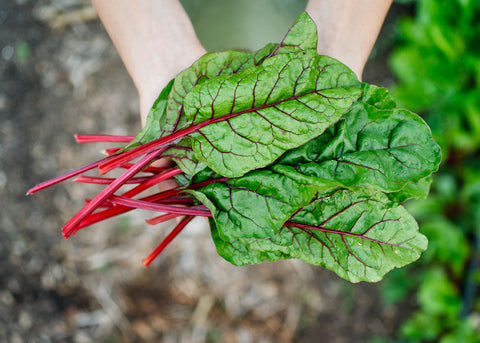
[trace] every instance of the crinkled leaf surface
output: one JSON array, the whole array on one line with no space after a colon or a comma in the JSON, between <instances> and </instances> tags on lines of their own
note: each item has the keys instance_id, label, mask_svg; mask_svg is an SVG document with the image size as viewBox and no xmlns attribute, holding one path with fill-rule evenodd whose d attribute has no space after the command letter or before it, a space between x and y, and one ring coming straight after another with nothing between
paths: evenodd
<instances>
[{"instance_id":1,"label":"crinkled leaf surface","mask_svg":"<svg viewBox=\"0 0 480 343\"><path fill-rule=\"evenodd\" d=\"M268 236L277 231L292 214L307 203L316 191L324 192L330 189L348 186L357 188L361 186L383 190L390 190L404 187L399 190L389 194L390 199L401 203L411 197L418 198L424 197L429 191L430 177L418 179L420 175L411 173L405 177L401 186L397 185L384 177L383 183L375 184L377 177L374 171L366 166L362 168L370 179L363 176L351 180L340 177L335 180L335 174L325 177L310 173L308 167L306 173L302 173L305 162L319 168L312 160L316 162L316 156L328 148L328 143L334 143L335 147L348 145L354 135L356 141L363 130L370 124L378 120L380 126L384 126L391 121L392 109L395 105L386 89L364 85L364 93L361 99L362 105L355 104L357 110L349 112L350 118L343 119L336 125L342 127L331 131L343 133L348 130L350 134L333 135L328 132L299 148L287 152L286 156L264 170L251 173L224 183L215 183L199 190L209 199L209 207L214 215L220 237L225 240L254 237L259 238ZM425 165L422 159L418 163L424 168L422 172L429 174L438 166L435 165ZM291 201L286 197L280 198L284 189L288 190L293 197L304 196L296 201ZM341 157L346 148L332 150ZM365 139L379 139L377 135L369 133ZM258 194L257 189L268 189L268 193ZM415 150L408 151L416 159L418 154ZM376 142L365 142L365 146L375 146ZM436 146L429 134L426 140ZM390 127L394 127L398 121L395 117ZM416 144L418 140L414 141L409 135L410 143ZM295 166L281 164L286 161ZM409 169L400 163L399 168ZM392 159L388 154L381 157ZM412 121L408 116L404 121ZM425 126L421 120L420 125ZM428 145L423 149L429 149ZM328 139L323 138L326 134Z\"/></svg>"},{"instance_id":2,"label":"crinkled leaf surface","mask_svg":"<svg viewBox=\"0 0 480 343\"><path fill-rule=\"evenodd\" d=\"M245 72L209 80L197 86L185 97L184 108L187 117L198 123L214 119L219 120L191 134L195 153L199 159L219 174L230 177L241 176L250 170L263 167L272 162L287 150L297 147L320 134L327 128L336 122L360 95L359 83L352 71L338 61L325 56L320 56L311 50L298 53L282 54L266 59L262 65L248 69Z\"/></svg>"},{"instance_id":3,"label":"crinkled leaf surface","mask_svg":"<svg viewBox=\"0 0 480 343\"><path fill-rule=\"evenodd\" d=\"M316 25L306 12L304 12L297 18L283 39L269 55L270 56L276 55L282 53L286 53L299 51L316 50L317 48L317 34ZM267 46L260 51L268 49L268 44Z\"/></svg>"},{"instance_id":4,"label":"crinkled leaf surface","mask_svg":"<svg viewBox=\"0 0 480 343\"><path fill-rule=\"evenodd\" d=\"M302 180L296 180L269 170L254 170L239 178L234 178L227 181L213 183L192 193L209 208L219 229L219 235L226 240L232 240L240 237L247 238L263 238L271 236L301 207L309 203L313 197L316 191L315 185L302 183Z\"/></svg>"},{"instance_id":5,"label":"crinkled leaf surface","mask_svg":"<svg viewBox=\"0 0 480 343\"><path fill-rule=\"evenodd\" d=\"M404 188L396 192L388 193L386 194L390 200L400 203L404 202L410 199L426 199L429 193L432 180L431 176L428 176L422 179L417 182L411 182L406 184Z\"/></svg>"},{"instance_id":6,"label":"crinkled leaf surface","mask_svg":"<svg viewBox=\"0 0 480 343\"><path fill-rule=\"evenodd\" d=\"M286 224L274 235L264 239L244 238L229 241L222 238L214 221L210 221L213 237L219 254L235 265L253 264L268 260L272 261L278 259L297 258L312 264L320 265L335 272L341 277L353 282L366 281L374 282L380 280L389 270L414 262L427 247L427 239L418 230L418 226L414 219L403 207L392 202L382 193L369 191L336 190L317 197L294 216L291 220L294 224Z\"/></svg>"},{"instance_id":7,"label":"crinkled leaf surface","mask_svg":"<svg viewBox=\"0 0 480 343\"><path fill-rule=\"evenodd\" d=\"M250 67L254 66L254 61L253 54L248 52L234 51L228 51L216 53L207 53L194 63L193 65L176 76L172 89L171 95L168 100L165 113L160 122L161 131L157 132L158 137L165 136L177 130L191 125L191 121L183 115L183 102L185 97L195 86L213 78L223 75L228 75L237 73Z\"/></svg>"},{"instance_id":8,"label":"crinkled leaf surface","mask_svg":"<svg viewBox=\"0 0 480 343\"><path fill-rule=\"evenodd\" d=\"M436 171L441 159L441 150L433 139L429 128L421 118L406 110L392 108L394 104L386 90L374 86L363 84L363 95L342 118L338 123L327 130L321 135L299 148L289 151L276 161L277 165L290 166L284 170L292 177L292 168L300 174L320 179L335 180L347 187L366 187L388 192L395 192L404 189L403 196L418 197L420 190L411 185L405 188L407 184L416 183Z\"/></svg>"},{"instance_id":9,"label":"crinkled leaf surface","mask_svg":"<svg viewBox=\"0 0 480 343\"><path fill-rule=\"evenodd\" d=\"M166 150L162 155L162 157L171 159L176 163L179 168L181 168L184 173L188 175L194 175L207 167L204 164L198 160L193 151L189 137L186 137L177 144Z\"/></svg>"},{"instance_id":10,"label":"crinkled leaf surface","mask_svg":"<svg viewBox=\"0 0 480 343\"><path fill-rule=\"evenodd\" d=\"M157 133L158 137L167 135L178 129L181 129L191 125L191 121L183 115L183 101L187 94L197 85L209 79L224 75L236 74L254 66L262 64L265 59L279 54L288 53L297 51L316 50L317 43L316 28L315 24L307 14L304 13L299 16L285 36L282 41L278 44L271 43L256 52L235 51L215 52L204 55L189 68L183 71L175 78L164 116L162 117L161 132Z\"/></svg>"}]
</instances>

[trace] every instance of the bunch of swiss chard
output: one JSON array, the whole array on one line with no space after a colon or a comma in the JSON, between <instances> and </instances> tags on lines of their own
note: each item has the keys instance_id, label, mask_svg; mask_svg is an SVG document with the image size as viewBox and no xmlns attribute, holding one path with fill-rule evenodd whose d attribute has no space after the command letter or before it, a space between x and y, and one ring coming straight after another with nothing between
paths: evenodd
<instances>
[{"instance_id":1,"label":"bunch of swiss chard","mask_svg":"<svg viewBox=\"0 0 480 343\"><path fill-rule=\"evenodd\" d=\"M206 54L172 80L160 94L149 114L146 125L137 137L101 136L76 136L79 142L129 142L124 148L108 149L106 158L32 188L31 193L74 176L78 182L107 184L106 188L84 206L62 229L66 238L80 229L105 219L139 208L165 213L146 222L155 224L177 217L184 217L175 228L144 262L147 266L181 231L194 216L208 217L212 236L219 254L235 265L253 264L268 260L295 258L324 267L353 282L380 280L389 270L414 262L427 247L427 240L418 230L416 221L399 203L411 198L424 198L428 194L431 173L436 170L441 159L440 150L424 121L412 112L398 108L386 89L359 82L352 71L335 59L317 54L316 26L306 13L302 13L279 44L269 44L257 52L230 51ZM81 174L96 167L102 175L114 169L126 169L118 178L93 177ZM159 192L157 184L173 177L179 185L174 189ZM156 167L154 162L164 157L175 162L177 167L164 169ZM137 184L127 191L120 191L124 184ZM138 196L147 189L157 191L147 196Z\"/></svg>"}]
</instances>

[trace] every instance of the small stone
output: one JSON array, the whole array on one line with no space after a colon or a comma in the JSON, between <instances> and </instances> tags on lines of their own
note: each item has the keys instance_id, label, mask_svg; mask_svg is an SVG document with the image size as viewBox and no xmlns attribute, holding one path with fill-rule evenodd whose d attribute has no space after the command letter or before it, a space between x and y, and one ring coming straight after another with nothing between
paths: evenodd
<instances>
[{"instance_id":1,"label":"small stone","mask_svg":"<svg viewBox=\"0 0 480 343\"><path fill-rule=\"evenodd\" d=\"M7 61L11 59L13 56L15 51L13 47L8 45L2 49L0 53L3 59Z\"/></svg>"},{"instance_id":2,"label":"small stone","mask_svg":"<svg viewBox=\"0 0 480 343\"><path fill-rule=\"evenodd\" d=\"M10 279L9 281L8 279L7 286L8 290L13 293L19 293L21 290L20 284L19 284L18 280L14 279Z\"/></svg>"},{"instance_id":3,"label":"small stone","mask_svg":"<svg viewBox=\"0 0 480 343\"><path fill-rule=\"evenodd\" d=\"M42 288L47 290L49 289L53 289L55 286L55 280L51 272L50 271L46 271L41 277L41 282Z\"/></svg>"},{"instance_id":4,"label":"small stone","mask_svg":"<svg viewBox=\"0 0 480 343\"><path fill-rule=\"evenodd\" d=\"M0 292L0 303L1 301L4 305L9 307L13 305L15 301L13 295L7 290Z\"/></svg>"},{"instance_id":5,"label":"small stone","mask_svg":"<svg viewBox=\"0 0 480 343\"><path fill-rule=\"evenodd\" d=\"M22 311L19 316L18 322L21 328L27 330L31 328L33 324L33 319L31 315L27 312L26 311Z\"/></svg>"},{"instance_id":6,"label":"small stone","mask_svg":"<svg viewBox=\"0 0 480 343\"><path fill-rule=\"evenodd\" d=\"M22 241L17 241L13 243L13 254L20 257L24 255L25 254L27 250L24 242Z\"/></svg>"}]
</instances>

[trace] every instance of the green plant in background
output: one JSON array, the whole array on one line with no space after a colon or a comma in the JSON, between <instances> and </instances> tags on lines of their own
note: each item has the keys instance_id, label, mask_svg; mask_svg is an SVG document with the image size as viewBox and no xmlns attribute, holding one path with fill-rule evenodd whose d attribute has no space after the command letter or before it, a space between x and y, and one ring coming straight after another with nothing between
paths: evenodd
<instances>
[{"instance_id":1,"label":"green plant in background","mask_svg":"<svg viewBox=\"0 0 480 343\"><path fill-rule=\"evenodd\" d=\"M391 65L399 81L395 96L398 102L412 110L423 113L432 127L435 137L442 147L446 158L451 157L450 153L472 154L476 151L480 143L480 89L477 85L480 81L480 17L478 1L461 0L447 1L418 0L416 19L405 19L400 25L400 32L406 44L395 51L391 59Z\"/></svg>"},{"instance_id":2,"label":"green plant in background","mask_svg":"<svg viewBox=\"0 0 480 343\"><path fill-rule=\"evenodd\" d=\"M405 289L417 290L416 298L420 308L401 326L400 338L407 342L480 342L480 301L474 296L480 285L479 263L480 204L480 1L468 0L442 1L432 0L418 0L416 4L415 18L406 18L399 24L400 42L391 55L391 67L399 82L392 92L400 106L407 107L421 114L431 127L435 139L441 145L444 162L438 174L434 175L431 194L425 202L408 202L407 207L420 222L421 230L429 239L429 248L418 263L409 268L397 271L387 278L382 286L384 298L390 302L402 299L406 294Z\"/></svg>"}]
</instances>

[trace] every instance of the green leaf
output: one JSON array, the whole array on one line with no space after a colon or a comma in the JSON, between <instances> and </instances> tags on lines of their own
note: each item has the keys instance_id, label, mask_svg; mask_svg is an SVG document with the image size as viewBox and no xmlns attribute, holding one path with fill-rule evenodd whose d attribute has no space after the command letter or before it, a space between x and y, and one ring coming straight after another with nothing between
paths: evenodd
<instances>
[{"instance_id":1,"label":"green leaf","mask_svg":"<svg viewBox=\"0 0 480 343\"><path fill-rule=\"evenodd\" d=\"M210 79L225 75L229 75L237 73L254 66L254 62L253 54L248 52L234 51L228 51L216 53L207 53L194 63L192 66L178 74L175 78L172 90L171 96L169 97L165 113L161 120L161 131L156 133L158 137L163 137L177 130L191 125L191 121L184 116L184 99L189 92L196 86Z\"/></svg>"},{"instance_id":2,"label":"green leaf","mask_svg":"<svg viewBox=\"0 0 480 343\"><path fill-rule=\"evenodd\" d=\"M204 164L198 160L193 151L191 147L191 142L189 137L186 137L179 142L179 143L172 147L168 149L162 154L162 158L168 158L174 161L181 170L186 174L191 176L206 168Z\"/></svg>"},{"instance_id":3,"label":"green leaf","mask_svg":"<svg viewBox=\"0 0 480 343\"><path fill-rule=\"evenodd\" d=\"M431 176L428 176L422 179L417 182L409 182L399 191L391 193L386 193L390 200L400 203L404 202L410 199L426 199L429 193L432 180Z\"/></svg>"},{"instance_id":4,"label":"green leaf","mask_svg":"<svg viewBox=\"0 0 480 343\"><path fill-rule=\"evenodd\" d=\"M316 26L312 19L305 12L299 16L285 36L279 44L269 43L263 48L254 53L233 50L229 51L208 53L195 62L192 66L178 74L175 79L172 92L168 102L159 137L165 136L177 130L190 125L192 123L183 114L183 103L186 96L195 86L204 82L207 80L221 76L239 73L249 68L262 64L265 59L279 54L310 50L316 50L317 43Z\"/></svg>"},{"instance_id":5,"label":"green leaf","mask_svg":"<svg viewBox=\"0 0 480 343\"><path fill-rule=\"evenodd\" d=\"M219 254L235 265L253 264L268 260L272 261L278 259L297 258L312 264L320 265L335 272L341 277L353 282L364 281L377 282L392 268L401 267L418 259L427 246L427 239L418 232L418 226L413 218L403 207L389 201L383 193L367 191L336 190L317 197L300 211L275 234L270 237L261 239L249 239L241 238L231 241L223 240L215 223L211 221L212 236Z\"/></svg>"},{"instance_id":6,"label":"green leaf","mask_svg":"<svg viewBox=\"0 0 480 343\"><path fill-rule=\"evenodd\" d=\"M393 108L394 104L386 90L363 83L363 95L340 120L337 124L326 130L323 134L304 145L285 154L275 163L279 165L293 166L298 173L321 180L335 180L347 187L366 187L387 192L396 192L402 190L401 198L424 196L427 180L420 182L438 168L441 158L441 150L433 139L429 128L421 118L409 111Z\"/></svg>"},{"instance_id":7,"label":"green leaf","mask_svg":"<svg viewBox=\"0 0 480 343\"><path fill-rule=\"evenodd\" d=\"M302 183L302 180L296 180L270 170L255 170L241 177L222 182L213 183L192 193L209 208L218 227L220 237L225 240L233 240L237 238L264 238L274 235L291 216L301 207L309 203L313 197L317 189L315 185Z\"/></svg>"},{"instance_id":8,"label":"green leaf","mask_svg":"<svg viewBox=\"0 0 480 343\"><path fill-rule=\"evenodd\" d=\"M186 97L184 103L185 114L194 124L210 120L218 119L218 121L203 127L191 135L195 153L200 160L221 175L232 177L241 176L250 170L263 167L272 162L287 150L297 147L320 134L328 127L335 123L360 95L359 83L352 71L338 61L325 56L318 56L313 50L304 52L278 55L267 59L260 66L251 68L241 73L215 78L195 87Z\"/></svg>"},{"instance_id":9,"label":"green leaf","mask_svg":"<svg viewBox=\"0 0 480 343\"><path fill-rule=\"evenodd\" d=\"M446 330L445 326L450 327L450 322L445 322L444 319L437 316L432 316L421 311L417 311L402 324L400 337L404 338L400 342L404 341L413 343L434 342L437 340L442 331Z\"/></svg>"},{"instance_id":10,"label":"green leaf","mask_svg":"<svg viewBox=\"0 0 480 343\"><path fill-rule=\"evenodd\" d=\"M209 199L209 208L212 212L218 229L218 235L224 240L231 241L238 238L262 238L270 236L275 233L292 214L307 203L316 191L322 192L344 186L356 187L361 186L376 187L376 184L363 184L358 180L348 183L341 179L314 177L307 173L297 172L309 153L315 154L326 149L327 144L320 144L325 141L334 142L331 138L322 140L323 135L318 138L297 149L287 152L286 156L264 170L251 172L242 177L230 180L223 183L215 183L199 190ZM372 86L364 86L364 93L361 99L363 106L375 107L376 111L391 110L386 114L369 116L368 112L355 116L359 122L353 125L347 120L342 119L339 123L343 123L344 131L350 130L355 133L355 126L364 130L368 123L378 121L383 125L395 105L385 89ZM405 178L402 189L394 193L389 194L390 199L395 201L400 202L412 197L424 197L428 192L431 180L428 176L415 183L409 181L416 179L411 175ZM279 164L289 160L296 167ZM289 191L288 195L295 200L291 200L283 194L285 188ZM348 135L339 135L339 141ZM370 168L365 168L366 172L371 172ZM340 142L345 146L349 143ZM377 187L383 190L387 187ZM433 171L427 170L428 174ZM353 114L349 113L353 119Z\"/></svg>"},{"instance_id":11,"label":"green leaf","mask_svg":"<svg viewBox=\"0 0 480 343\"><path fill-rule=\"evenodd\" d=\"M431 316L441 315L448 319L452 320L456 318L461 310L462 302L461 296L453 283L448 277L443 269L439 268L434 268L425 273L424 280L420 286L418 293L418 301L422 311Z\"/></svg>"},{"instance_id":12,"label":"green leaf","mask_svg":"<svg viewBox=\"0 0 480 343\"><path fill-rule=\"evenodd\" d=\"M299 50L304 51L317 49L317 34L316 25L307 13L303 12L295 21L283 39L278 45L275 51L270 55L275 55L281 53L286 53L295 52Z\"/></svg>"},{"instance_id":13,"label":"green leaf","mask_svg":"<svg viewBox=\"0 0 480 343\"><path fill-rule=\"evenodd\" d=\"M437 261L449 267L454 276L459 277L465 274L465 268L468 264L468 260L472 255L470 244L467 237L460 227L451 222L445 218L433 218L431 216L429 221L421 225L422 231L429 239L429 248L422 258L423 263Z\"/></svg>"}]
</instances>

